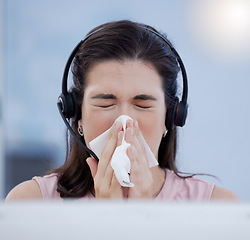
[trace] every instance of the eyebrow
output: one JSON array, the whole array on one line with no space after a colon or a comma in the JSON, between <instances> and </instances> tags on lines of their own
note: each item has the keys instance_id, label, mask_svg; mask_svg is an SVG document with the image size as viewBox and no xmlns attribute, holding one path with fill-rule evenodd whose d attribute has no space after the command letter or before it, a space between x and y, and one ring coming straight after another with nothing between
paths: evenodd
<instances>
[{"instance_id":1,"label":"eyebrow","mask_svg":"<svg viewBox=\"0 0 250 240\"><path fill-rule=\"evenodd\" d=\"M139 94L141 95L137 95L133 97L133 100L151 100L156 101L157 99L151 95L145 94ZM98 94L90 98L95 99L114 99L114 100L118 98L115 95L111 94Z\"/></svg>"},{"instance_id":2,"label":"eyebrow","mask_svg":"<svg viewBox=\"0 0 250 240\"><path fill-rule=\"evenodd\" d=\"M151 95L145 94L139 94L141 95L137 95L132 99L135 100L155 100L153 101L158 100L156 98Z\"/></svg>"},{"instance_id":3,"label":"eyebrow","mask_svg":"<svg viewBox=\"0 0 250 240\"><path fill-rule=\"evenodd\" d=\"M111 94L99 94L94 96L93 95L92 99L117 99L117 97L115 95Z\"/></svg>"}]
</instances>

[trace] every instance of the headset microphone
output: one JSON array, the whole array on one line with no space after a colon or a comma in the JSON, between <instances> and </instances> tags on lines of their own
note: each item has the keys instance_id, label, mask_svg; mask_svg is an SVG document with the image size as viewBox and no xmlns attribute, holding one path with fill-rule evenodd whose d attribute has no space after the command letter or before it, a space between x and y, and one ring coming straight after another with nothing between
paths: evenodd
<instances>
[{"instance_id":1,"label":"headset microphone","mask_svg":"<svg viewBox=\"0 0 250 240\"><path fill-rule=\"evenodd\" d=\"M99 161L99 159L93 151L91 150L84 144L83 143L77 136L72 128L64 115L63 111L63 107L62 102L60 96L58 99L57 106L59 110L59 112L66 126L67 127L71 134L80 146L94 158L98 161Z\"/></svg>"}]
</instances>

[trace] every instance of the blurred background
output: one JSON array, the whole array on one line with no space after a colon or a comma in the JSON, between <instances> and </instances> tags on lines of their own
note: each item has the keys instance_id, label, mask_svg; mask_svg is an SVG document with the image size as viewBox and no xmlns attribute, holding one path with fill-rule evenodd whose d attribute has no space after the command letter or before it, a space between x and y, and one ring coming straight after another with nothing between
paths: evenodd
<instances>
[{"instance_id":1,"label":"blurred background","mask_svg":"<svg viewBox=\"0 0 250 240\"><path fill-rule=\"evenodd\" d=\"M249 96L250 80L249 76L250 64L250 0L148 0L94 0L90 1L80 0L45 0L41 1L29 0L0 0L0 190L0 197L4 198L11 188L17 184L34 176L43 174L50 169L60 165L65 161L66 129L56 107L57 98L61 92L61 81L65 63L74 46L94 27L108 21L126 19L146 23L167 34L184 61L189 81L189 114L185 127L179 130L179 143L177 161L179 169L185 172L214 174L217 178L203 176L201 177L233 191L244 201L250 201L250 176L249 172L250 164L250 119Z\"/></svg>"}]
</instances>

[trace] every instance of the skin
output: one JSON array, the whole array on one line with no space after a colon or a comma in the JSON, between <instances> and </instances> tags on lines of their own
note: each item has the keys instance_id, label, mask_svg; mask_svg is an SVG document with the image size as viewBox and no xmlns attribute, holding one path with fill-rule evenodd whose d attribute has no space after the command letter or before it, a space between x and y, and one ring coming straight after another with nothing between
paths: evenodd
<instances>
[{"instance_id":1,"label":"skin","mask_svg":"<svg viewBox=\"0 0 250 240\"><path fill-rule=\"evenodd\" d=\"M131 169L130 178L136 187L130 188L122 188L118 182L110 165L110 161L115 148L120 145L123 134L122 126L118 123L113 126L99 162L92 158L88 158L87 162L90 167L94 182L94 193L97 198L152 198L158 194L165 180L165 171L158 166L149 169L144 147L142 143L142 134L157 159L157 154L161 139L166 129L164 123L165 121L166 109L161 79L159 75L152 65L138 61L125 61L121 62L113 61L106 61L94 65L87 76L87 84L85 89L82 107L82 119L77 123L82 126L86 143L89 147L89 142L106 130L110 128L117 117L123 114L130 116L134 121L127 121L125 140L132 145L127 149L127 153L131 161ZM41 199L42 195L39 187L36 181L31 180L22 183L13 188L6 198L6 202L17 199ZM238 200L237 196L229 190L223 188L215 187L212 194L211 199L234 200Z\"/></svg>"}]
</instances>

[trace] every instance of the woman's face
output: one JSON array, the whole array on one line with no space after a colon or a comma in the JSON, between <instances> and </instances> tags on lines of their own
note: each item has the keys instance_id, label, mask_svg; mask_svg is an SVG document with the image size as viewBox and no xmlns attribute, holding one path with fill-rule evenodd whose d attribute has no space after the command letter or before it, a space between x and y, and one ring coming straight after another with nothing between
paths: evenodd
<instances>
[{"instance_id":1,"label":"woman's face","mask_svg":"<svg viewBox=\"0 0 250 240\"><path fill-rule=\"evenodd\" d=\"M162 136L166 130L165 125L166 108L164 98L164 93L162 87L162 81L160 76L151 64L140 61L130 60L121 62L115 61L107 61L95 64L90 70L87 76L87 79L82 106L82 119L79 121L83 128L84 138L89 148L89 142L111 127L117 117L121 115L127 115L138 121L139 128L142 134L157 159L158 151Z\"/></svg>"}]
</instances>

